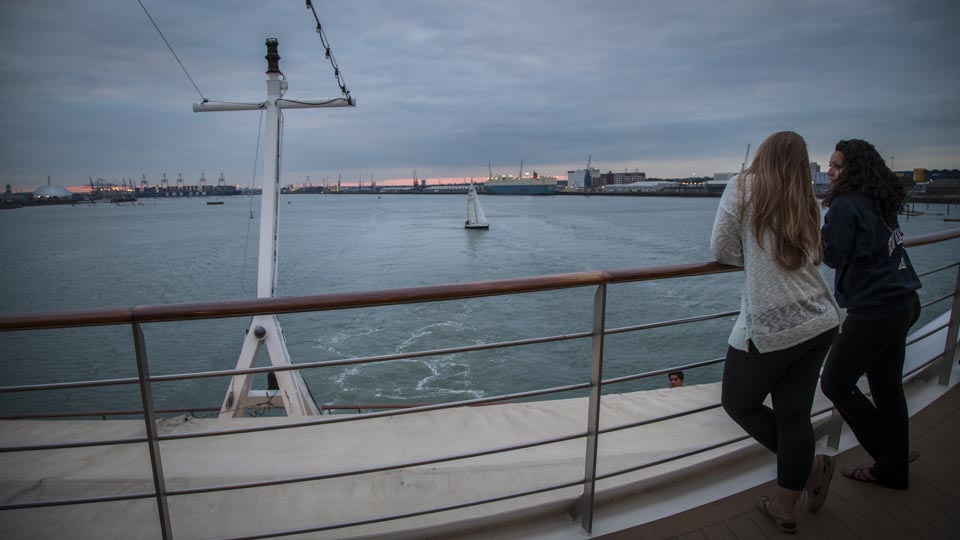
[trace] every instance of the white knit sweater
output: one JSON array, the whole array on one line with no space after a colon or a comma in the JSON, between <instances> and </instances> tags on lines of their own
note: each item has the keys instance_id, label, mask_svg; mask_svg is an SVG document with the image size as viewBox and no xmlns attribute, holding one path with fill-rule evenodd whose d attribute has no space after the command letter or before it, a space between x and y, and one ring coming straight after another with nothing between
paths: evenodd
<instances>
[{"instance_id":1,"label":"white knit sweater","mask_svg":"<svg viewBox=\"0 0 960 540\"><path fill-rule=\"evenodd\" d=\"M741 310L728 341L731 347L744 351L748 351L748 339L762 353L785 349L799 344L839 325L840 321L840 309L830 291L829 286L816 266L809 260L796 271L786 270L777 263L774 254L758 245L751 221L753 212L748 208L740 219L739 181L735 178L730 180L722 196L713 229L711 247L714 257L721 263L744 267L746 282L741 297ZM771 245L772 233L767 230L763 243L765 247ZM750 180L749 176L745 182L748 191Z\"/></svg>"}]
</instances>

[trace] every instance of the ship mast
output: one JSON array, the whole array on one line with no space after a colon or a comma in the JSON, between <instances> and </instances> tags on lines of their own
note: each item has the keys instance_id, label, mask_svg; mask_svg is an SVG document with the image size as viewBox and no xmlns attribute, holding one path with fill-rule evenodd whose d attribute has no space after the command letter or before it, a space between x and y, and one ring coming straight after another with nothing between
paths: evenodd
<instances>
[{"instance_id":1,"label":"ship mast","mask_svg":"<svg viewBox=\"0 0 960 540\"><path fill-rule=\"evenodd\" d=\"M298 108L352 107L356 102L350 97L333 99L288 101L281 98L288 88L279 67L278 39L266 39L268 69L267 74L267 100L259 103L212 102L206 101L193 105L194 112L208 112L254 110L266 111L266 128L264 148L264 168L261 204L259 240L257 298L269 298L275 295L277 272L278 207L280 179L280 110ZM319 415L320 411L310 395L305 382L298 371L279 371L274 373L276 380L276 388L269 381L267 390L252 390L253 374L233 375L220 412L220 418L242 417L245 408L269 403L278 406L272 399L279 397L288 416ZM272 366L290 366L291 362L277 315L258 315L253 318L246 334L236 368L240 370L254 368L260 349L265 347Z\"/></svg>"}]
</instances>

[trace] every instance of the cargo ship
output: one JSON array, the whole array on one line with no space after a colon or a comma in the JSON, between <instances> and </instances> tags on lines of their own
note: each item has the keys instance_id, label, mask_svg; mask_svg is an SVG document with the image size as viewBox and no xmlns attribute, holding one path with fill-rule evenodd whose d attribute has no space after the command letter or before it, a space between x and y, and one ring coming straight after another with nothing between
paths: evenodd
<instances>
[{"instance_id":1,"label":"cargo ship","mask_svg":"<svg viewBox=\"0 0 960 540\"><path fill-rule=\"evenodd\" d=\"M497 175L499 176L489 178L484 187L484 193L494 195L556 195L557 178L552 176L541 176L535 172L530 176Z\"/></svg>"}]
</instances>

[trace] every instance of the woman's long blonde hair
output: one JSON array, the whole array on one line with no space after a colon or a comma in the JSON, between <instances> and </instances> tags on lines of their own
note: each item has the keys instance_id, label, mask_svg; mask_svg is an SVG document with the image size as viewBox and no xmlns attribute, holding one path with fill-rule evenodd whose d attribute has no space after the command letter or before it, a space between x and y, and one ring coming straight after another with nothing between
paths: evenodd
<instances>
[{"instance_id":1,"label":"woman's long blonde hair","mask_svg":"<svg viewBox=\"0 0 960 540\"><path fill-rule=\"evenodd\" d=\"M753 209L752 224L758 244L763 249L772 250L778 264L789 271L799 269L808 259L818 266L822 260L823 252L820 237L820 224L819 207L814 195L807 147L803 138L795 132L784 131L771 134L760 146L752 163L738 178L741 201L741 219L746 208ZM772 234L773 246L765 247L762 242L768 229ZM745 186L745 177L751 178L749 198Z\"/></svg>"}]
</instances>

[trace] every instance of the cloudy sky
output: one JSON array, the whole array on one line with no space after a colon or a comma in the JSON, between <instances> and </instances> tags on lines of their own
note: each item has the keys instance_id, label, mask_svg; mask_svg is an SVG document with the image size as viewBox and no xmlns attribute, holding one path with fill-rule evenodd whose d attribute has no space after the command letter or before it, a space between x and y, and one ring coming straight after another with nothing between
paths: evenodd
<instances>
[{"instance_id":1,"label":"cloudy sky","mask_svg":"<svg viewBox=\"0 0 960 540\"><path fill-rule=\"evenodd\" d=\"M282 183L318 183L341 176L345 182L410 178L415 168L422 179L487 177L489 164L495 174L534 170L561 176L591 160L601 170L641 170L654 177L678 177L739 170L748 142L754 149L769 133L790 128L806 137L813 160L825 164L836 139L856 137L871 140L896 168L960 168L960 2L915 0L675 0L314 0L347 86L359 104L353 109L286 110ZM202 99L135 0L0 0L0 56L4 77L0 93L6 109L0 117L0 181L28 190L43 184L80 185L90 177L119 182L124 177L158 182L162 174L194 183L203 172L211 183L222 171L232 185L259 184L263 172L255 170L260 112L194 113L191 106ZM290 99L320 99L340 96L310 13L302 0L142 0L207 100L262 101L265 97L265 38L278 38Z\"/></svg>"}]
</instances>

